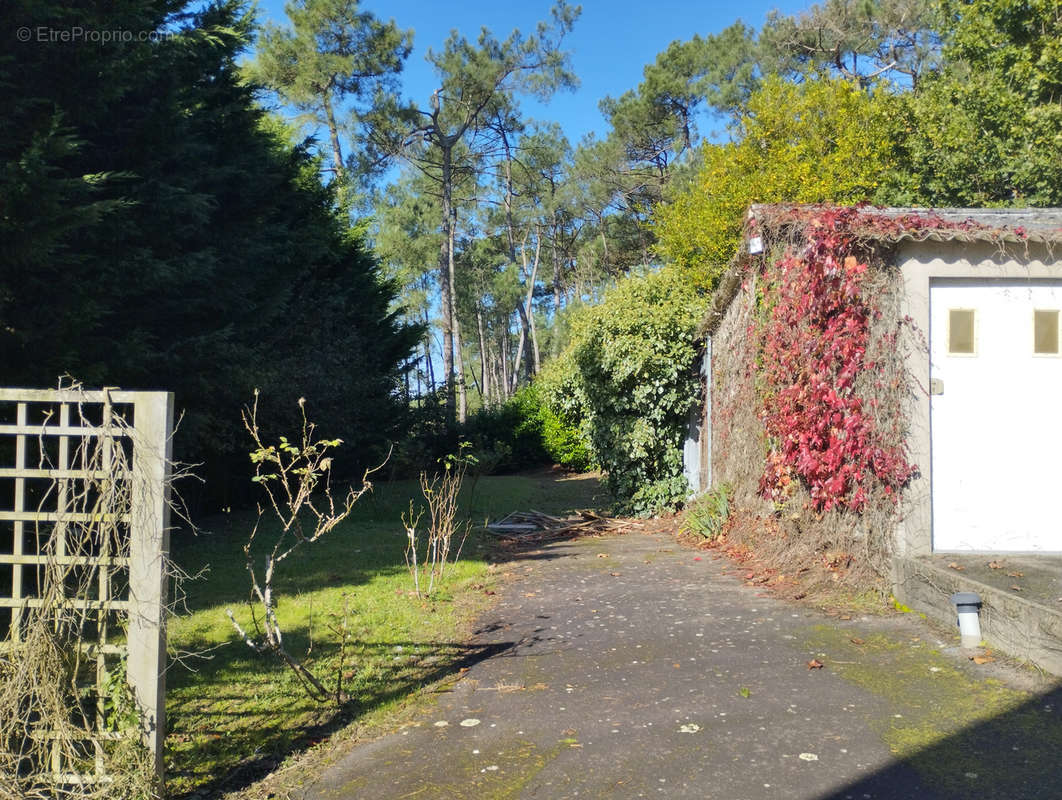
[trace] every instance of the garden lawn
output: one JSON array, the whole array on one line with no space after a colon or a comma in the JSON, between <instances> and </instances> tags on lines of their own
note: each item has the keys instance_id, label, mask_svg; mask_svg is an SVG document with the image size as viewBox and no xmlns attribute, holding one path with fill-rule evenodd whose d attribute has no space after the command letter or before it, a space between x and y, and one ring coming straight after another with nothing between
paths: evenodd
<instances>
[{"instance_id":1,"label":"garden lawn","mask_svg":"<svg viewBox=\"0 0 1062 800\"><path fill-rule=\"evenodd\" d=\"M465 643L473 620L487 606L494 577L487 534L473 532L432 601L415 597L404 557L406 539L400 518L412 499L415 507L424 501L414 480L380 484L360 501L349 519L316 543L304 547L277 567L278 614L288 651L301 660L331 689L340 682L349 699L342 710L310 700L291 670L240 641L225 613L230 607L247 631L254 631L248 599L250 586L242 548L256 516L250 512L234 513L209 520L198 535L175 534L172 558L183 571L199 578L183 581L177 616L169 625L169 649L177 659L168 672L167 786L171 797L239 788L275 768L287 754L310 745L355 719L371 728L385 723L388 712L421 688L457 671L462 665L486 654ZM547 473L467 479L461 500L462 512L476 525L518 509L558 514L602 505L596 476L569 476ZM266 522L257 534L260 546L272 542L279 528Z\"/></svg>"}]
</instances>

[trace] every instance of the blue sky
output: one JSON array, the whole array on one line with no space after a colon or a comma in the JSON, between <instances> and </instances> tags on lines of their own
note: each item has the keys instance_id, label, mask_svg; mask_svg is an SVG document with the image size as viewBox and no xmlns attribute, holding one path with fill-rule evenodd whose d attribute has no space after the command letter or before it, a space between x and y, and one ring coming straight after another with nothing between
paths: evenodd
<instances>
[{"instance_id":1,"label":"blue sky","mask_svg":"<svg viewBox=\"0 0 1062 800\"><path fill-rule=\"evenodd\" d=\"M640 83L644 66L673 41L718 32L738 19L758 29L772 8L789 15L809 6L811 2L749 0L740 4L678 0L653 0L636 3L631 0L590 0L582 4L582 13L567 43L581 87L576 92L557 94L545 108L527 99L523 103L526 113L536 119L558 121L573 145L591 130L602 135L606 129L598 108L598 101L607 95L617 96ZM540 0L512 3L501 0L466 0L460 3L433 2L429 0L363 0L361 7L384 19L394 19L401 28L414 28L414 48L402 77L404 95L424 103L438 83L424 57L429 46L439 49L453 28L473 40L484 25L501 39L517 28L526 33L533 31L538 21L549 18L550 1ZM284 23L284 0L258 0L261 19Z\"/></svg>"}]
</instances>

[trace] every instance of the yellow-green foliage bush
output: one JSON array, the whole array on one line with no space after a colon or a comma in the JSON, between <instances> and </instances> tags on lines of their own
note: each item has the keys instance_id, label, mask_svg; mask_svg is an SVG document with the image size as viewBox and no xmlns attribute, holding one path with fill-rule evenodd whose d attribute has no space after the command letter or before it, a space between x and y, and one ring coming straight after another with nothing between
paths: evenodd
<instances>
[{"instance_id":1,"label":"yellow-green foliage bush","mask_svg":"<svg viewBox=\"0 0 1062 800\"><path fill-rule=\"evenodd\" d=\"M703 164L694 180L668 204L658 208L653 219L660 255L675 264L692 283L711 290L734 254L742 230L743 216L750 204L778 202L845 203L879 199L882 179L895 167L894 132L900 122L903 99L885 90L868 92L847 81L816 78L795 84L773 76L751 97L733 132L734 141L724 144L706 143L703 148Z\"/></svg>"}]
</instances>

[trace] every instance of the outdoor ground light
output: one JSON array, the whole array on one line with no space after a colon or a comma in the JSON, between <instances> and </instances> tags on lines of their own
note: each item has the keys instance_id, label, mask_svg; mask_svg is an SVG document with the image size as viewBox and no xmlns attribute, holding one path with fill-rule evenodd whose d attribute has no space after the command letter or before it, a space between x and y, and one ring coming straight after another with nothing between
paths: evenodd
<instances>
[{"instance_id":1,"label":"outdoor ground light","mask_svg":"<svg viewBox=\"0 0 1062 800\"><path fill-rule=\"evenodd\" d=\"M983 602L977 593L969 592L957 592L950 597L950 601L956 606L961 639L961 646L966 648L979 646L982 639L979 621L979 610Z\"/></svg>"}]
</instances>

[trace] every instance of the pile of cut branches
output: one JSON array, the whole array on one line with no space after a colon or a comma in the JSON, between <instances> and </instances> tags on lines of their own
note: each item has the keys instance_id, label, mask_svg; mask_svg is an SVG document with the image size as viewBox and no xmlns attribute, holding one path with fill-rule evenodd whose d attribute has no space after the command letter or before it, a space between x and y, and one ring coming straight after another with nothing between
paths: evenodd
<instances>
[{"instance_id":1,"label":"pile of cut branches","mask_svg":"<svg viewBox=\"0 0 1062 800\"><path fill-rule=\"evenodd\" d=\"M518 543L544 543L578 536L597 535L625 532L634 525L632 521L601 516L588 510L578 511L577 515L561 518L533 510L512 512L496 522L487 523L483 528L489 533L505 542Z\"/></svg>"}]
</instances>

